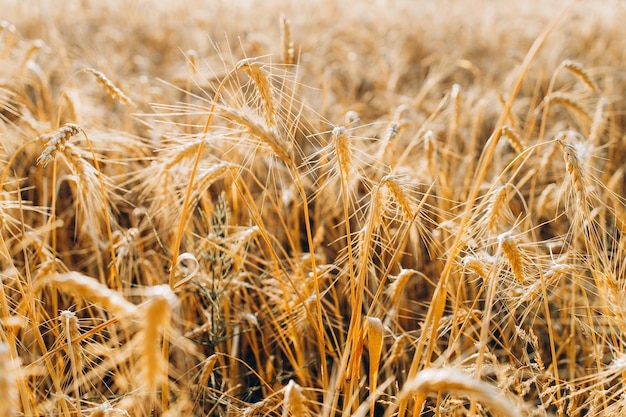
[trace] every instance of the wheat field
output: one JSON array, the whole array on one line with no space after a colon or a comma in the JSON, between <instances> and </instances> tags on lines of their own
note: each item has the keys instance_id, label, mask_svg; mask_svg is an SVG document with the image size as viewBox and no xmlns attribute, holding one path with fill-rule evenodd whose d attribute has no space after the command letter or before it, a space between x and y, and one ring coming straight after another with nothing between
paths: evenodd
<instances>
[{"instance_id":1,"label":"wheat field","mask_svg":"<svg viewBox=\"0 0 626 417\"><path fill-rule=\"evenodd\" d=\"M561 2L476 0L242 1L90 1L0 0L0 361L0 416L343 416L626 416L626 184L625 177L626 5L618 0Z\"/></svg>"}]
</instances>

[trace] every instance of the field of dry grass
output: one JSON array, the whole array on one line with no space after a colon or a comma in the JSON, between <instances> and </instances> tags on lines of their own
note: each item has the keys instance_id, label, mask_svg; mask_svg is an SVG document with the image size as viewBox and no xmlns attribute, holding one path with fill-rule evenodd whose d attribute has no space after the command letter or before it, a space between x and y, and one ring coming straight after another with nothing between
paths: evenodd
<instances>
[{"instance_id":1,"label":"field of dry grass","mask_svg":"<svg viewBox=\"0 0 626 417\"><path fill-rule=\"evenodd\" d=\"M626 414L626 204L625 166L626 6L620 1L541 2L388 0L256 1L44 1L0 0L0 263L0 416L399 416L597 416Z\"/></svg>"}]
</instances>

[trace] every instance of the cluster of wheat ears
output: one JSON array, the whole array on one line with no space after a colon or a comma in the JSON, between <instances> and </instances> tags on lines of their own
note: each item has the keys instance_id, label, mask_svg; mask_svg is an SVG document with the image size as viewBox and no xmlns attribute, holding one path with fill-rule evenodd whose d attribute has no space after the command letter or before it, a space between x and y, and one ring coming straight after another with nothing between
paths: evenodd
<instances>
[{"instance_id":1,"label":"cluster of wheat ears","mask_svg":"<svg viewBox=\"0 0 626 417\"><path fill-rule=\"evenodd\" d=\"M569 4L561 11L551 2L374 1L293 3L285 1L210 2L69 1L59 8L52 2L3 0L6 16L0 27L0 416L366 416L599 416L626 413L626 232L624 119L626 8L616 1Z\"/></svg>"}]
</instances>

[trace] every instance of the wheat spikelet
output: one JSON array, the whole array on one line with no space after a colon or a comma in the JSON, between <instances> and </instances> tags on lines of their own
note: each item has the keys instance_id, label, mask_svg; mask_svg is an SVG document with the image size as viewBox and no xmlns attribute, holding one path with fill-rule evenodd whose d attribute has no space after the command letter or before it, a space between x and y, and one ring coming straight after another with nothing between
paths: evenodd
<instances>
[{"instance_id":1,"label":"wheat spikelet","mask_svg":"<svg viewBox=\"0 0 626 417\"><path fill-rule=\"evenodd\" d=\"M18 373L20 360L12 358L10 348L5 344L0 341L0 416L17 416L19 411Z\"/></svg>"},{"instance_id":2,"label":"wheat spikelet","mask_svg":"<svg viewBox=\"0 0 626 417\"><path fill-rule=\"evenodd\" d=\"M38 158L36 163L44 167L55 158L56 154L63 151L71 138L81 132L80 126L72 123L67 123L56 133L49 138L46 144L46 147Z\"/></svg>"},{"instance_id":3,"label":"wheat spikelet","mask_svg":"<svg viewBox=\"0 0 626 417\"><path fill-rule=\"evenodd\" d=\"M506 125L501 128L501 135L507 138L511 146L515 151L518 154L522 153L524 149L524 146L521 139L512 127Z\"/></svg>"},{"instance_id":4,"label":"wheat spikelet","mask_svg":"<svg viewBox=\"0 0 626 417\"><path fill-rule=\"evenodd\" d=\"M498 236L498 241L503 254L504 254L510 265L515 278L521 284L525 283L524 270L524 260L523 255L518 246L516 239L512 236L510 232L506 232Z\"/></svg>"},{"instance_id":5,"label":"wheat spikelet","mask_svg":"<svg viewBox=\"0 0 626 417\"><path fill-rule=\"evenodd\" d=\"M562 62L561 66L569 71L573 74L577 76L588 88L595 92L599 91L598 87L593 80L591 76L584 68L581 63L569 59Z\"/></svg>"},{"instance_id":6,"label":"wheat spikelet","mask_svg":"<svg viewBox=\"0 0 626 417\"><path fill-rule=\"evenodd\" d=\"M586 110L576 101L571 97L559 92L555 92L545 97L544 101L551 103L558 104L567 108L583 118L587 122L591 122L592 119Z\"/></svg>"},{"instance_id":7,"label":"wheat spikelet","mask_svg":"<svg viewBox=\"0 0 626 417\"><path fill-rule=\"evenodd\" d=\"M290 23L287 17L283 15L280 19L280 28L282 44L283 48L282 51L282 60L284 64L291 65L295 62L294 55L295 57L294 44L292 38L291 32L291 28Z\"/></svg>"},{"instance_id":8,"label":"wheat spikelet","mask_svg":"<svg viewBox=\"0 0 626 417\"><path fill-rule=\"evenodd\" d=\"M54 274L46 278L46 284L55 283L59 289L69 293L76 297L82 297L90 300L95 303L101 304L103 307L117 315L122 315L126 316L134 314L136 310L135 305L127 301L116 291L112 290L95 279L77 272L70 272L61 274Z\"/></svg>"},{"instance_id":9,"label":"wheat spikelet","mask_svg":"<svg viewBox=\"0 0 626 417\"><path fill-rule=\"evenodd\" d=\"M142 328L137 336L141 347L138 362L139 370L138 375L141 381L139 385L149 393L154 393L159 385L167 379L167 365L162 353L161 333L169 329L172 312L178 301L176 296L167 284L159 286L151 287L147 290L148 300L141 307Z\"/></svg>"},{"instance_id":10,"label":"wheat spikelet","mask_svg":"<svg viewBox=\"0 0 626 417\"><path fill-rule=\"evenodd\" d=\"M482 403L488 407L495 413L502 416L513 417L521 417L522 415L516 406L501 392L497 390L491 385L483 381L473 378L461 371L453 369L443 369L429 368L418 373L417 376L407 381L398 396L399 401L406 401L412 396L416 395L423 399L431 393L448 392L458 395L462 395ZM390 415L389 411L384 415Z\"/></svg>"},{"instance_id":11,"label":"wheat spikelet","mask_svg":"<svg viewBox=\"0 0 626 417\"><path fill-rule=\"evenodd\" d=\"M133 103L131 99L119 88L102 72L92 68L85 68L84 71L91 74L95 77L97 81L106 91L111 97L127 104L132 105Z\"/></svg>"},{"instance_id":12,"label":"wheat spikelet","mask_svg":"<svg viewBox=\"0 0 626 417\"><path fill-rule=\"evenodd\" d=\"M238 62L236 69L243 69L252 80L255 85L264 107L264 111L263 113L265 121L267 127L272 128L275 124L275 116L276 112L272 95L272 87L268 75L264 69L262 64L251 59L245 59Z\"/></svg>"}]
</instances>

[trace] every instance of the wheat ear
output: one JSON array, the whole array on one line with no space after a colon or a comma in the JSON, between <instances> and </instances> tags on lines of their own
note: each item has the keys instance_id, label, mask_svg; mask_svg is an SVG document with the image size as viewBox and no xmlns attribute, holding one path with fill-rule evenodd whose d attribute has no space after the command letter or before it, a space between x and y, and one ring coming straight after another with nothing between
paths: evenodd
<instances>
[{"instance_id":1,"label":"wheat ear","mask_svg":"<svg viewBox=\"0 0 626 417\"><path fill-rule=\"evenodd\" d=\"M17 416L19 409L18 375L19 365L19 360L12 358L10 348L5 344L0 341L0 416Z\"/></svg>"},{"instance_id":2,"label":"wheat ear","mask_svg":"<svg viewBox=\"0 0 626 417\"><path fill-rule=\"evenodd\" d=\"M516 152L518 154L522 153L524 149L524 146L520 137L511 126L506 125L501 128L501 135L507 138L511 146Z\"/></svg>"},{"instance_id":3,"label":"wheat ear","mask_svg":"<svg viewBox=\"0 0 626 417\"><path fill-rule=\"evenodd\" d=\"M272 96L272 86L270 82L269 77L262 64L251 59L245 59L238 62L236 69L243 69L253 82L255 85L264 107L264 118L266 125L270 128L275 125L275 116L276 112Z\"/></svg>"},{"instance_id":4,"label":"wheat ear","mask_svg":"<svg viewBox=\"0 0 626 417\"><path fill-rule=\"evenodd\" d=\"M434 134L433 130L428 130L424 136L424 153L426 157L427 169L431 177L435 177L438 169L436 157L437 151L437 141Z\"/></svg>"},{"instance_id":5,"label":"wheat ear","mask_svg":"<svg viewBox=\"0 0 626 417\"><path fill-rule=\"evenodd\" d=\"M597 146L601 131L602 131L605 123L605 110L608 104L608 100L602 96L598 102L592 121L588 137L588 142L593 146Z\"/></svg>"},{"instance_id":6,"label":"wheat ear","mask_svg":"<svg viewBox=\"0 0 626 417\"><path fill-rule=\"evenodd\" d=\"M308 410L305 404L306 398L303 393L303 388L291 379L284 390L284 397L282 417L289 417L290 413L292 416L303 417L308 415Z\"/></svg>"},{"instance_id":7,"label":"wheat ear","mask_svg":"<svg viewBox=\"0 0 626 417\"><path fill-rule=\"evenodd\" d=\"M125 410L117 408L112 407L109 402L105 402L105 403L98 405L94 410L88 417L130 417L130 414Z\"/></svg>"},{"instance_id":8,"label":"wheat ear","mask_svg":"<svg viewBox=\"0 0 626 417\"><path fill-rule=\"evenodd\" d=\"M352 159L349 144L349 136L346 128L341 126L333 129L332 134L339 171L341 174L342 181L347 184L350 179L351 165Z\"/></svg>"},{"instance_id":9,"label":"wheat ear","mask_svg":"<svg viewBox=\"0 0 626 417\"><path fill-rule=\"evenodd\" d=\"M544 100L554 104L558 104L569 109L576 114L580 116L587 122L591 122L592 119L586 110L577 102L569 96L559 92L556 92L546 96Z\"/></svg>"},{"instance_id":10,"label":"wheat ear","mask_svg":"<svg viewBox=\"0 0 626 417\"><path fill-rule=\"evenodd\" d=\"M53 136L45 136L44 138L49 137L45 148L35 163L44 167L53 160L58 152L62 152L70 139L74 136L81 132L81 127L73 123L68 123L61 127Z\"/></svg>"},{"instance_id":11,"label":"wheat ear","mask_svg":"<svg viewBox=\"0 0 626 417\"><path fill-rule=\"evenodd\" d=\"M501 250L508 262L517 281L521 284L525 283L524 270L524 258L522 253L519 248L517 241L511 234L510 232L506 232L498 236L498 239Z\"/></svg>"},{"instance_id":12,"label":"wheat ear","mask_svg":"<svg viewBox=\"0 0 626 417\"><path fill-rule=\"evenodd\" d=\"M95 303L101 304L105 308L115 314L128 316L134 314L136 310L135 305L125 300L122 295L102 284L95 279L77 272L67 272L69 273L55 274L46 278L46 283L52 283L56 284L58 288L73 295L73 296L86 298Z\"/></svg>"},{"instance_id":13,"label":"wheat ear","mask_svg":"<svg viewBox=\"0 0 626 417\"><path fill-rule=\"evenodd\" d=\"M80 336L79 323L75 313L66 309L60 313L59 317L61 321L61 325L67 346L68 356L70 360L70 366L72 374L72 380L74 387L74 392L77 412L80 417L81 413L80 394L80 389L78 380L79 376L79 369L81 365L81 353L79 344L78 343L75 350L72 340Z\"/></svg>"},{"instance_id":14,"label":"wheat ear","mask_svg":"<svg viewBox=\"0 0 626 417\"><path fill-rule=\"evenodd\" d=\"M255 137L260 141L270 147L277 157L285 162L286 164L291 165L293 158L293 152L291 147L279 138L274 129L270 129L262 124L254 120L249 115L232 108L224 107L219 110L222 115L231 121L244 127Z\"/></svg>"},{"instance_id":15,"label":"wheat ear","mask_svg":"<svg viewBox=\"0 0 626 417\"><path fill-rule=\"evenodd\" d=\"M131 99L119 88L102 72L92 68L85 68L84 71L91 74L95 77L97 81L106 91L111 97L127 104L132 105L133 103Z\"/></svg>"},{"instance_id":16,"label":"wheat ear","mask_svg":"<svg viewBox=\"0 0 626 417\"><path fill-rule=\"evenodd\" d=\"M599 91L597 84L593 80L591 76L584 68L581 63L569 59L562 62L561 66L566 69L570 72L575 75L590 89L595 92Z\"/></svg>"},{"instance_id":17,"label":"wheat ear","mask_svg":"<svg viewBox=\"0 0 626 417\"><path fill-rule=\"evenodd\" d=\"M514 187L509 183L508 183L497 188L490 198L487 210L488 212L488 220L487 229L494 234L497 230L498 222L502 216L502 212L506 210L505 206L508 199L508 192L509 188Z\"/></svg>"},{"instance_id":18,"label":"wheat ear","mask_svg":"<svg viewBox=\"0 0 626 417\"><path fill-rule=\"evenodd\" d=\"M576 148L571 144L564 140L568 133L562 133L557 140L563 150L565 163L567 171L574 187L577 205L584 212L587 206L586 203L587 199L585 189L585 176Z\"/></svg>"},{"instance_id":19,"label":"wheat ear","mask_svg":"<svg viewBox=\"0 0 626 417\"><path fill-rule=\"evenodd\" d=\"M498 391L491 385L483 381L473 378L459 370L449 369L440 369L430 368L422 371L415 377L406 382L397 398L402 402L406 401L414 396L418 396L418 401L422 402L430 393L449 392L458 395L466 396L471 399L478 401L489 407L491 411L501 416L514 417L521 417L522 415L516 406L503 393ZM395 406L391 406L384 415L391 416L395 410Z\"/></svg>"},{"instance_id":20,"label":"wheat ear","mask_svg":"<svg viewBox=\"0 0 626 417\"><path fill-rule=\"evenodd\" d=\"M284 64L291 65L295 62L294 55L295 57L294 45L291 34L291 26L289 21L286 16L282 15L280 19L280 27L282 44L283 48L282 53L282 59Z\"/></svg>"},{"instance_id":21,"label":"wheat ear","mask_svg":"<svg viewBox=\"0 0 626 417\"><path fill-rule=\"evenodd\" d=\"M176 296L168 285L162 285L149 288L147 292L149 297L145 304L141 305L141 311L142 327L138 335L141 355L138 361L139 369L138 375L141 380L140 385L149 393L154 393L159 385L164 382L167 377L167 364L163 356L160 342L162 333L170 329L171 314L178 301Z\"/></svg>"}]
</instances>

